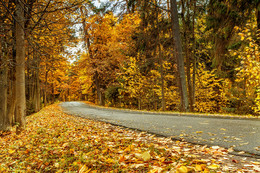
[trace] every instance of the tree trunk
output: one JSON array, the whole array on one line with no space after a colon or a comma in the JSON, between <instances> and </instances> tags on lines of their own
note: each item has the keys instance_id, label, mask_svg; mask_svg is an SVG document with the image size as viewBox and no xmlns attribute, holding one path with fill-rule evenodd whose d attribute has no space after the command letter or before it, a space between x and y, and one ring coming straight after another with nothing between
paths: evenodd
<instances>
[{"instance_id":1,"label":"tree trunk","mask_svg":"<svg viewBox=\"0 0 260 173\"><path fill-rule=\"evenodd\" d=\"M7 94L8 88L8 58L7 54L8 48L6 37L7 38L6 36L1 36L0 39L0 130L7 131L9 131L11 127L11 124L9 120L7 108L8 98ZM4 29L4 26L0 26L0 34L6 34L8 30ZM3 17L0 22L1 22L1 24L5 23L3 22L5 18Z\"/></svg>"},{"instance_id":2,"label":"tree trunk","mask_svg":"<svg viewBox=\"0 0 260 173\"><path fill-rule=\"evenodd\" d=\"M197 65L197 59L195 53L196 46L195 29L195 17L197 8L196 5L196 0L193 0L193 9L192 26L192 40L193 40L192 44L193 60L193 67L192 84L192 102L190 102L194 105L190 105L193 107L191 107L191 111L194 111L195 102L196 82L196 72L197 68L196 63Z\"/></svg>"},{"instance_id":3,"label":"tree trunk","mask_svg":"<svg viewBox=\"0 0 260 173\"><path fill-rule=\"evenodd\" d=\"M163 59L161 50L160 35L159 17L159 13L158 9L159 10L157 6L155 7L157 8L156 11L156 15L157 31L157 36L156 45L158 49L158 56L160 67L161 83L161 97L162 97L161 101L162 107L162 111L165 111L166 110L165 99L164 81L163 64Z\"/></svg>"},{"instance_id":4,"label":"tree trunk","mask_svg":"<svg viewBox=\"0 0 260 173\"><path fill-rule=\"evenodd\" d=\"M189 106L187 90L186 83L186 77L184 67L184 60L182 54L182 46L180 34L179 23L178 16L177 5L176 0L171 0L171 12L172 26L172 30L174 38L174 42L176 55L177 63L179 78L180 95L182 108L182 111L186 111L185 112L189 111Z\"/></svg>"},{"instance_id":5,"label":"tree trunk","mask_svg":"<svg viewBox=\"0 0 260 173\"><path fill-rule=\"evenodd\" d=\"M258 0L258 3L256 7L256 13L257 25L257 29L260 30L260 3ZM260 31L259 30L259 32L260 32Z\"/></svg>"},{"instance_id":6,"label":"tree trunk","mask_svg":"<svg viewBox=\"0 0 260 173\"><path fill-rule=\"evenodd\" d=\"M17 18L16 27L16 102L17 100L16 107L16 120L18 124L17 131L18 135L23 129L25 129L26 122L25 118L26 114L26 106L25 85L25 46L24 41L25 43L24 34L24 6L24 2L21 0L17 0L16 3L16 20Z\"/></svg>"},{"instance_id":7,"label":"tree trunk","mask_svg":"<svg viewBox=\"0 0 260 173\"><path fill-rule=\"evenodd\" d=\"M189 104L190 111L193 112L193 104L194 106L193 99L193 88L191 78L191 64L192 50L194 47L195 46L191 47L188 45L193 44L191 41L192 34L190 33L192 32L190 16L191 14L190 10L191 6L190 6L191 4L186 0L182 0L182 14L181 12L183 26L184 40L184 46L186 59L187 81L188 94ZM194 19L194 15L193 13L193 17ZM186 10L187 8L187 12Z\"/></svg>"},{"instance_id":8,"label":"tree trunk","mask_svg":"<svg viewBox=\"0 0 260 173\"><path fill-rule=\"evenodd\" d=\"M193 109L194 109L196 101L195 96L196 96L195 92L196 94L196 79L197 65L197 59L194 55L193 68L193 74L192 79L193 77L192 91L193 91L192 96L192 102L194 105L193 104Z\"/></svg>"},{"instance_id":9,"label":"tree trunk","mask_svg":"<svg viewBox=\"0 0 260 173\"><path fill-rule=\"evenodd\" d=\"M45 74L45 82L44 95L44 106L47 106L47 86L48 82L47 84L48 75L48 71L46 71Z\"/></svg>"},{"instance_id":10,"label":"tree trunk","mask_svg":"<svg viewBox=\"0 0 260 173\"><path fill-rule=\"evenodd\" d=\"M7 80L8 73L7 62L5 56L5 54L0 60L0 130L7 131L9 131L11 127L11 124L10 126L7 110L7 87L8 89Z\"/></svg>"},{"instance_id":11,"label":"tree trunk","mask_svg":"<svg viewBox=\"0 0 260 173\"><path fill-rule=\"evenodd\" d=\"M97 96L98 104L101 105L103 104L101 91L100 87L99 76L98 78L98 73L96 72L94 77L95 81L96 87Z\"/></svg>"},{"instance_id":12,"label":"tree trunk","mask_svg":"<svg viewBox=\"0 0 260 173\"><path fill-rule=\"evenodd\" d=\"M35 113L36 112L40 111L40 102L41 104L40 95L40 88L39 73L39 58L37 52L36 55L34 55L36 69L35 68L34 83L34 90L33 99L35 101L33 101Z\"/></svg>"},{"instance_id":13,"label":"tree trunk","mask_svg":"<svg viewBox=\"0 0 260 173\"><path fill-rule=\"evenodd\" d=\"M142 109L141 102L141 97L138 97L138 110L141 110Z\"/></svg>"},{"instance_id":14,"label":"tree trunk","mask_svg":"<svg viewBox=\"0 0 260 173\"><path fill-rule=\"evenodd\" d=\"M215 53L214 58L215 56L215 65L218 71L219 75L223 75L222 71L223 63L224 63L226 59L226 55L225 55L227 51L227 46L229 41L223 37L219 35L216 35L215 40Z\"/></svg>"},{"instance_id":15,"label":"tree trunk","mask_svg":"<svg viewBox=\"0 0 260 173\"><path fill-rule=\"evenodd\" d=\"M9 121L11 126L14 126L16 121L15 120L16 99L16 74L15 69L16 71L16 66L13 64L16 64L16 41L14 38L14 42L12 46L12 59L9 68L9 96L8 94L9 103L7 109L8 107L8 113ZM12 37L15 38L16 32L16 31L15 27L13 27L12 32ZM15 26L15 20L13 20L13 25Z\"/></svg>"},{"instance_id":16,"label":"tree trunk","mask_svg":"<svg viewBox=\"0 0 260 173\"><path fill-rule=\"evenodd\" d=\"M260 34L260 3L259 1L256 7L256 12L257 26L258 32L256 33ZM257 38L257 43L260 44L260 40L258 39Z\"/></svg>"},{"instance_id":17,"label":"tree trunk","mask_svg":"<svg viewBox=\"0 0 260 173\"><path fill-rule=\"evenodd\" d=\"M8 103L7 107L8 113L8 117L10 125L11 126L13 126L15 123L15 117L16 99L16 81L15 74L16 76L15 69L16 68L14 64L16 64L16 59L15 61L16 55L16 47L15 40L13 40L14 42L12 45L12 57L8 60L10 61L9 66L9 77L8 82L9 80L8 89ZM12 33L12 37L15 38L15 27L14 28L13 26ZM15 26L15 19L14 21L14 26Z\"/></svg>"},{"instance_id":18,"label":"tree trunk","mask_svg":"<svg viewBox=\"0 0 260 173\"><path fill-rule=\"evenodd\" d=\"M186 56L187 66L186 64L187 72L187 79L188 91L188 95L189 101L190 111L193 112L193 101L192 96L193 98L193 93L191 79L191 72L190 68L191 69L190 54L189 50L186 50Z\"/></svg>"},{"instance_id":19,"label":"tree trunk","mask_svg":"<svg viewBox=\"0 0 260 173\"><path fill-rule=\"evenodd\" d=\"M169 20L170 18L170 14L171 16L170 9L170 4L169 0L167 0L167 11L168 9L167 16Z\"/></svg>"},{"instance_id":20,"label":"tree trunk","mask_svg":"<svg viewBox=\"0 0 260 173\"><path fill-rule=\"evenodd\" d=\"M14 120L16 103L16 87L15 82L16 84L15 75L15 71L14 67L11 66L10 72L9 87L9 96L8 113L9 121L10 125L13 125L14 124Z\"/></svg>"},{"instance_id":21,"label":"tree trunk","mask_svg":"<svg viewBox=\"0 0 260 173\"><path fill-rule=\"evenodd\" d=\"M161 81L161 89L162 103L162 110L165 111L166 109L165 95L164 84L164 80L163 65L163 61L161 53L161 46L159 43L159 55L160 67Z\"/></svg>"}]
</instances>

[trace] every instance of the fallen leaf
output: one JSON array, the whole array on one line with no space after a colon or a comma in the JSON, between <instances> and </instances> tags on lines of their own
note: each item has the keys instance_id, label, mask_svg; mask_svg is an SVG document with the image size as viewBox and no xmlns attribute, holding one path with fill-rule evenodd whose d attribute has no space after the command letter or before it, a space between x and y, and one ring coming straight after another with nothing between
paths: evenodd
<instances>
[{"instance_id":1,"label":"fallen leaf","mask_svg":"<svg viewBox=\"0 0 260 173\"><path fill-rule=\"evenodd\" d=\"M239 163L239 161L238 161L234 159L233 158L232 162L237 163Z\"/></svg>"},{"instance_id":2,"label":"fallen leaf","mask_svg":"<svg viewBox=\"0 0 260 173\"><path fill-rule=\"evenodd\" d=\"M8 153L11 154L15 153L15 150L10 149L9 151L8 149Z\"/></svg>"},{"instance_id":3,"label":"fallen leaf","mask_svg":"<svg viewBox=\"0 0 260 173\"><path fill-rule=\"evenodd\" d=\"M143 153L142 156L141 156L144 161L149 161L151 159L151 155L150 155L149 151L147 151Z\"/></svg>"},{"instance_id":4,"label":"fallen leaf","mask_svg":"<svg viewBox=\"0 0 260 173\"><path fill-rule=\"evenodd\" d=\"M186 166L182 166L179 168L177 168L176 173L188 173L188 168Z\"/></svg>"},{"instance_id":5,"label":"fallen leaf","mask_svg":"<svg viewBox=\"0 0 260 173\"><path fill-rule=\"evenodd\" d=\"M202 166L200 165L196 165L195 167L195 171L202 171Z\"/></svg>"},{"instance_id":6,"label":"fallen leaf","mask_svg":"<svg viewBox=\"0 0 260 173\"><path fill-rule=\"evenodd\" d=\"M209 169L217 170L220 166L215 164L213 165L208 166Z\"/></svg>"}]
</instances>

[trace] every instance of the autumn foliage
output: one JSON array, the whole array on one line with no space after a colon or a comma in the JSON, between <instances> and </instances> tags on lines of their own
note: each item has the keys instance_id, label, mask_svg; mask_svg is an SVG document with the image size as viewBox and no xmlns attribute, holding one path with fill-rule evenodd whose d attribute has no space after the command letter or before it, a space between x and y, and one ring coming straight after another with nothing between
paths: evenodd
<instances>
[{"instance_id":1,"label":"autumn foliage","mask_svg":"<svg viewBox=\"0 0 260 173\"><path fill-rule=\"evenodd\" d=\"M182 109L182 101L181 103L177 64L171 42L173 38L169 24L169 14L153 5L145 2L139 2L139 6L140 12L126 13L119 18L110 12L106 14L96 14L89 17L86 21L84 39L89 41L90 45L85 47L86 51L74 64L79 79L84 79L83 83L76 88L84 88L80 98L75 99L85 99L101 105L120 107L135 109L158 110L164 110L163 103L167 111L178 111ZM228 31L221 34L214 22L210 20L211 14L197 13L191 3L189 7L182 3L183 8L190 8L189 15L194 17L194 22L187 16L182 16L182 23L180 27L184 31L183 36L183 46L185 58L185 65L190 111L205 113L227 113L259 115L259 85L258 81L259 71L259 51L257 29L257 23L254 15L246 22L242 23L237 26L231 24L220 26L224 28L228 28L232 27L232 34ZM215 37L230 37L230 41L223 43L226 47L220 47L219 40L212 39L213 35ZM222 58L215 52L221 49Z\"/></svg>"},{"instance_id":2,"label":"autumn foliage","mask_svg":"<svg viewBox=\"0 0 260 173\"><path fill-rule=\"evenodd\" d=\"M228 150L223 148L191 145L183 141L175 141L117 127L104 123L71 116L64 114L57 105L51 104L61 101L88 101L98 105L151 111L186 111L201 113L244 114L255 116L260 116L260 19L259 2L255 0L226 1L222 0L216 1L212 0L206 1L176 0L159 1L155 0L114 0L98 5L92 0L0 0L0 168L0 172L147 172L228 172L259 171L259 162L240 162L228 155Z\"/></svg>"},{"instance_id":3,"label":"autumn foliage","mask_svg":"<svg viewBox=\"0 0 260 173\"><path fill-rule=\"evenodd\" d=\"M0 132L0 171L3 172L163 172L167 171L174 172L211 172L222 171L226 172L251 171L258 171L259 162L242 161L238 160L233 156L228 155L228 150L215 146L211 147L195 145L194 146L182 141L172 141L170 138L156 137L147 133L128 130L102 122L93 121L64 114L56 104L43 108L40 112L27 117L27 129L17 136L13 131L5 133Z\"/></svg>"},{"instance_id":4,"label":"autumn foliage","mask_svg":"<svg viewBox=\"0 0 260 173\"><path fill-rule=\"evenodd\" d=\"M202 2L182 0L175 5L175 0L163 1L150 1L138 0L118 2L114 0L98 6L93 2L84 0L78 1L73 0L37 1L32 0L15 2L3 0L0 5L0 10L4 13L0 13L0 48L1 59L0 63L1 121L6 125L0 128L7 130L15 124L25 125L18 117L18 107L25 109L27 115L38 111L46 105L59 101L82 100L90 101L96 104L124 108L166 111L187 111L205 113L222 113L259 115L260 106L259 69L259 2L242 0L244 6L226 1L218 1ZM175 32L176 23L180 23L180 31ZM174 8L180 13L179 18L175 18ZM183 49L180 60L178 51ZM180 41L175 43L177 35ZM21 120L25 119L23 114Z\"/></svg>"}]
</instances>

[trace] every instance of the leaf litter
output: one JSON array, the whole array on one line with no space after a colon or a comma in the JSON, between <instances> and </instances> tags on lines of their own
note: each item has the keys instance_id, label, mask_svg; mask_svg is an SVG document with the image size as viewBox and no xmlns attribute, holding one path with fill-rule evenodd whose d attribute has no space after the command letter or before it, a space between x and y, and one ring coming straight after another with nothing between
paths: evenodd
<instances>
[{"instance_id":1,"label":"leaf litter","mask_svg":"<svg viewBox=\"0 0 260 173\"><path fill-rule=\"evenodd\" d=\"M160 137L144 132L137 131L124 128L105 123L68 115L62 112L59 106L57 104L46 107L38 113L27 117L27 129L17 136L14 131L8 133L0 132L0 172L77 172L81 173L94 172L144 172L155 173L164 172L168 173L209 172L260 172L260 162L258 159L236 156L229 154L232 149L227 149L216 146L210 147L190 144L184 141L173 141L169 138Z\"/></svg>"}]
</instances>

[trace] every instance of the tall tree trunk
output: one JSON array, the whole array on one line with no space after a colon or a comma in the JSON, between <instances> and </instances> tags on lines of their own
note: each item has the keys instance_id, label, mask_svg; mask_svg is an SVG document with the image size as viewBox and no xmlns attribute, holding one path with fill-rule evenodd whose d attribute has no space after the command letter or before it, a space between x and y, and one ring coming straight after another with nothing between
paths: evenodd
<instances>
[{"instance_id":1,"label":"tall tree trunk","mask_svg":"<svg viewBox=\"0 0 260 173\"><path fill-rule=\"evenodd\" d=\"M40 111L41 107L40 105L41 101L40 96L40 85L39 78L39 74L40 73L36 72L36 77L35 81L36 80L35 84L34 97L34 108L36 112Z\"/></svg>"},{"instance_id":2,"label":"tall tree trunk","mask_svg":"<svg viewBox=\"0 0 260 173\"><path fill-rule=\"evenodd\" d=\"M23 129L25 129L26 122L25 118L26 114L26 106L25 85L25 43L24 45L25 40L24 35L25 37L24 30L24 21L25 23L24 16L24 2L21 0L17 0L16 3L16 20L17 18L16 27L16 102L17 100L16 107L16 120L18 124L17 131L18 135Z\"/></svg>"},{"instance_id":3,"label":"tall tree trunk","mask_svg":"<svg viewBox=\"0 0 260 173\"><path fill-rule=\"evenodd\" d=\"M15 73L16 68L15 63L16 65L16 40L14 38L13 42L12 49L12 58L9 69L10 69L9 74L10 74L9 77L9 94L8 115L11 126L15 125L15 118L16 100L16 71ZM12 32L12 37L15 38L16 29L13 27ZM14 19L13 22L13 26L14 26L15 26L15 22L16 23Z\"/></svg>"},{"instance_id":4,"label":"tall tree trunk","mask_svg":"<svg viewBox=\"0 0 260 173\"><path fill-rule=\"evenodd\" d=\"M7 97L8 85L8 63L9 61L7 53L8 51L8 47L6 38L8 37L4 36L1 36L0 39L0 130L7 131L9 131L11 127L11 126L8 115L7 107L8 95ZM0 34L6 34L7 32L4 25L2 26L0 25ZM5 24L4 23L4 21L5 17L1 18L0 19L0 24Z\"/></svg>"},{"instance_id":5,"label":"tall tree trunk","mask_svg":"<svg viewBox=\"0 0 260 173\"><path fill-rule=\"evenodd\" d=\"M41 101L40 96L40 87L39 72L39 58L37 53L35 51L34 58L35 62L35 66L36 68L34 74L35 72L34 79L34 89L33 100L35 101L33 101L35 113L36 112L40 111L40 105Z\"/></svg>"},{"instance_id":6,"label":"tall tree trunk","mask_svg":"<svg viewBox=\"0 0 260 173\"><path fill-rule=\"evenodd\" d=\"M165 94L164 79L163 66L163 62L161 50L161 46L159 43L159 56L160 66L161 82L161 88L162 104L162 110L165 111L166 109Z\"/></svg>"},{"instance_id":7,"label":"tall tree trunk","mask_svg":"<svg viewBox=\"0 0 260 173\"><path fill-rule=\"evenodd\" d=\"M33 78L34 73L32 69L30 67L32 66L30 65L31 63L34 64L30 61L33 61L33 59L30 59L30 49L28 45L27 49L28 55L27 54L26 64L26 68L25 66L27 77L26 75L27 86L26 84L26 89L27 93L26 91L27 100L29 100L30 107L32 106L33 96L33 87L34 83Z\"/></svg>"},{"instance_id":8,"label":"tall tree trunk","mask_svg":"<svg viewBox=\"0 0 260 173\"><path fill-rule=\"evenodd\" d=\"M177 62L178 71L179 79L179 86L181 102L182 107L182 111L186 111L185 112L189 111L189 106L187 90L186 81L186 77L184 67L184 60L182 54L182 46L180 34L179 23L178 16L177 5L176 0L170 0L171 6L171 11L172 29L172 33L173 31L175 49Z\"/></svg>"},{"instance_id":9,"label":"tall tree trunk","mask_svg":"<svg viewBox=\"0 0 260 173\"><path fill-rule=\"evenodd\" d=\"M15 75L15 68L16 67L12 66L10 68L9 74L10 72L9 85L9 95L8 100L9 98L8 111L9 122L12 126L14 123L14 119L16 103L16 87L15 82L16 84Z\"/></svg>"},{"instance_id":10,"label":"tall tree trunk","mask_svg":"<svg viewBox=\"0 0 260 173\"><path fill-rule=\"evenodd\" d=\"M156 17L157 31L157 35L156 44L158 45L156 45L158 49L158 56L160 67L161 83L161 94L162 100L161 98L162 110L165 111L166 109L165 98L164 81L163 64L163 59L161 49L160 37L160 33L159 16L159 11L157 3L156 5ZM156 4L157 2L157 1L155 2Z\"/></svg>"},{"instance_id":11,"label":"tall tree trunk","mask_svg":"<svg viewBox=\"0 0 260 173\"><path fill-rule=\"evenodd\" d=\"M196 72L197 68L196 63L197 65L197 59L195 53L196 46L195 29L195 17L197 8L196 5L196 0L193 0L193 9L192 26L192 44L193 60L193 67L192 84L192 104L193 104L191 108L193 109L190 111L194 111L195 102L196 82Z\"/></svg>"},{"instance_id":12,"label":"tall tree trunk","mask_svg":"<svg viewBox=\"0 0 260 173\"><path fill-rule=\"evenodd\" d=\"M10 130L11 124L10 126L7 110L7 89L8 87L7 82L8 70L7 65L7 61L5 53L4 53L6 49L3 47L1 46L4 46L0 44L1 49L3 49L3 51L0 55L2 56L0 60L0 130L6 131Z\"/></svg>"},{"instance_id":13,"label":"tall tree trunk","mask_svg":"<svg viewBox=\"0 0 260 173\"><path fill-rule=\"evenodd\" d=\"M87 48L86 46L88 53L89 51L89 55L90 59L93 59L93 54L92 54L89 36L88 29L87 31L85 23L86 19L86 14L84 12L82 7L80 10L81 11L81 15L83 16L82 20L82 24L84 33L84 38L83 40L85 45L84 46L88 45L87 46ZM100 84L99 76L97 72L95 72L94 76L94 80L96 88L97 100L99 105L103 105L104 103L101 91Z\"/></svg>"},{"instance_id":14,"label":"tall tree trunk","mask_svg":"<svg viewBox=\"0 0 260 173\"><path fill-rule=\"evenodd\" d=\"M257 24L258 34L260 34L260 1L258 1L258 4L256 6L256 14ZM260 45L260 40L258 38L257 43L259 43Z\"/></svg>"},{"instance_id":15,"label":"tall tree trunk","mask_svg":"<svg viewBox=\"0 0 260 173\"><path fill-rule=\"evenodd\" d=\"M188 94L189 104L190 111L193 112L194 110L193 105L194 107L193 96L193 87L191 79L191 66L192 56L192 52L194 52L194 46L190 47L190 44L194 45L191 40L192 40L192 33L191 22L190 18L191 14L190 10L191 8L191 3L188 1L190 0L182 0L182 14L181 12L183 26L184 40L184 47L186 59L187 81ZM194 16L195 10L193 14L193 18L194 20ZM194 3L193 5L195 5ZM194 56L193 57L194 59Z\"/></svg>"}]
</instances>

